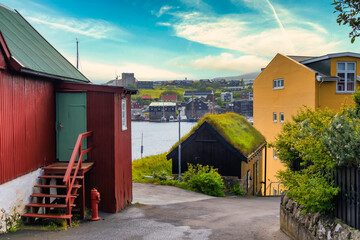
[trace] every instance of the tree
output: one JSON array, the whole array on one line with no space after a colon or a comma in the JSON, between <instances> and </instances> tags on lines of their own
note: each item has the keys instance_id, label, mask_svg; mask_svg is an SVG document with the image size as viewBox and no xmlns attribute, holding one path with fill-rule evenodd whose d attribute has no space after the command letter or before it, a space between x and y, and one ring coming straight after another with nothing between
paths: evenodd
<instances>
[{"instance_id":1,"label":"tree","mask_svg":"<svg viewBox=\"0 0 360 240\"><path fill-rule=\"evenodd\" d=\"M333 0L335 1L331 4L335 6L335 10L334 13L338 13L337 22L340 26L342 24L345 25L349 25L352 29L352 31L348 34L351 39L351 43L353 43L354 42L356 38L360 36L360 17L358 16L360 12L360 1L358 0Z\"/></svg>"},{"instance_id":2,"label":"tree","mask_svg":"<svg viewBox=\"0 0 360 240\"><path fill-rule=\"evenodd\" d=\"M327 212L333 210L333 205L332 198L338 194L339 189L334 187L332 183L328 181L332 176L332 172L335 165L334 159L328 151L323 142L322 134L329 125L335 114L328 110L320 111L322 110L314 111L306 107L304 110L299 111L298 115L293 117L293 121L285 123L280 134L279 134L271 145L277 150L277 154L280 158L287 168L278 172L279 179L287 189L288 196L294 199L305 208L303 212ZM294 164L300 159L302 163L303 169L298 170L294 169Z\"/></svg>"}]
</instances>

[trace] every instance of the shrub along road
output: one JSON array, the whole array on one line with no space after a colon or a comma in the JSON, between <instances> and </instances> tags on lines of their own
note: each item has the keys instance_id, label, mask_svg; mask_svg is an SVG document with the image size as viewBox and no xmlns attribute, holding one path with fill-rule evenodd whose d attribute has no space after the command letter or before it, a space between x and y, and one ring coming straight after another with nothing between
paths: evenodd
<instances>
[{"instance_id":1,"label":"shrub along road","mask_svg":"<svg viewBox=\"0 0 360 240\"><path fill-rule=\"evenodd\" d=\"M195 239L217 239L221 240L248 239L290 239L279 228L279 214L280 198L268 197L263 198L257 197L237 197L217 198L168 186L134 183L134 204L118 214L99 213L102 220L95 222L85 222L76 227L71 228L67 231L54 232L28 231L20 231L0 236L6 239L131 239L162 240Z\"/></svg>"}]
</instances>

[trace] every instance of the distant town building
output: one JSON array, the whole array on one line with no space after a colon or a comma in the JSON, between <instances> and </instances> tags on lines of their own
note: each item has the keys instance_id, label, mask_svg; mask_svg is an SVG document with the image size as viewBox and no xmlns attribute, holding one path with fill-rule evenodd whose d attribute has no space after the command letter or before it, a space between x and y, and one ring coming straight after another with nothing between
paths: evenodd
<instances>
[{"instance_id":1,"label":"distant town building","mask_svg":"<svg viewBox=\"0 0 360 240\"><path fill-rule=\"evenodd\" d=\"M212 90L210 91L184 91L184 95L183 93L184 98L188 98L195 97L197 98L202 97L206 98L209 95L213 95L213 91Z\"/></svg>"},{"instance_id":2,"label":"distant town building","mask_svg":"<svg viewBox=\"0 0 360 240\"><path fill-rule=\"evenodd\" d=\"M156 122L161 121L162 118L165 118L168 122L172 115L173 120L174 119L176 118L176 103L172 102L152 102L149 107L149 119L150 121L154 121Z\"/></svg>"},{"instance_id":3,"label":"distant town building","mask_svg":"<svg viewBox=\"0 0 360 240\"><path fill-rule=\"evenodd\" d=\"M151 100L151 95L143 95L141 96L142 100Z\"/></svg>"},{"instance_id":4,"label":"distant town building","mask_svg":"<svg viewBox=\"0 0 360 240\"><path fill-rule=\"evenodd\" d=\"M161 86L164 81L153 81L153 86Z\"/></svg>"},{"instance_id":5,"label":"distant town building","mask_svg":"<svg viewBox=\"0 0 360 240\"><path fill-rule=\"evenodd\" d=\"M137 89L154 89L154 82L152 81L136 81L136 85Z\"/></svg>"},{"instance_id":6,"label":"distant town building","mask_svg":"<svg viewBox=\"0 0 360 240\"><path fill-rule=\"evenodd\" d=\"M242 99L240 100L235 100L233 104L234 104L233 109L234 112L239 114L245 117L253 117L253 100L251 99Z\"/></svg>"},{"instance_id":7,"label":"distant town building","mask_svg":"<svg viewBox=\"0 0 360 240\"><path fill-rule=\"evenodd\" d=\"M121 86L126 87L128 87L130 85L136 85L136 80L134 76L134 73L122 73Z\"/></svg>"},{"instance_id":8,"label":"distant town building","mask_svg":"<svg viewBox=\"0 0 360 240\"><path fill-rule=\"evenodd\" d=\"M114 80L110 80L110 81L105 84L107 85L113 86L117 86L128 87L130 85L136 85L136 80L134 76L134 73L122 73L122 79L119 79L118 75Z\"/></svg>"},{"instance_id":9,"label":"distant town building","mask_svg":"<svg viewBox=\"0 0 360 240\"><path fill-rule=\"evenodd\" d=\"M240 82L240 80L230 80L228 83L229 86L239 86Z\"/></svg>"},{"instance_id":10,"label":"distant town building","mask_svg":"<svg viewBox=\"0 0 360 240\"><path fill-rule=\"evenodd\" d=\"M245 92L242 92L240 96L241 99L253 99L253 91L249 91Z\"/></svg>"},{"instance_id":11,"label":"distant town building","mask_svg":"<svg viewBox=\"0 0 360 240\"><path fill-rule=\"evenodd\" d=\"M242 91L248 87L245 86L232 86L228 87L224 87L224 89L227 89L233 91L233 92L238 91Z\"/></svg>"},{"instance_id":12,"label":"distant town building","mask_svg":"<svg viewBox=\"0 0 360 240\"><path fill-rule=\"evenodd\" d=\"M208 83L213 82L209 79L200 79L199 82L202 83Z\"/></svg>"},{"instance_id":13,"label":"distant town building","mask_svg":"<svg viewBox=\"0 0 360 240\"><path fill-rule=\"evenodd\" d=\"M162 95L161 100L164 101L172 101L176 102L177 100L177 95Z\"/></svg>"},{"instance_id":14,"label":"distant town building","mask_svg":"<svg viewBox=\"0 0 360 240\"><path fill-rule=\"evenodd\" d=\"M142 107L141 103L137 101L131 101L131 109L141 109Z\"/></svg>"},{"instance_id":15,"label":"distant town building","mask_svg":"<svg viewBox=\"0 0 360 240\"><path fill-rule=\"evenodd\" d=\"M223 102L232 102L233 100L233 93L231 92L222 92L221 94L221 98Z\"/></svg>"},{"instance_id":16,"label":"distant town building","mask_svg":"<svg viewBox=\"0 0 360 240\"><path fill-rule=\"evenodd\" d=\"M185 112L187 119L194 119L192 118L198 119L202 118L205 114L209 112L209 108L207 104L202 100L198 98L194 98L194 99L189 101L186 105Z\"/></svg>"}]
</instances>

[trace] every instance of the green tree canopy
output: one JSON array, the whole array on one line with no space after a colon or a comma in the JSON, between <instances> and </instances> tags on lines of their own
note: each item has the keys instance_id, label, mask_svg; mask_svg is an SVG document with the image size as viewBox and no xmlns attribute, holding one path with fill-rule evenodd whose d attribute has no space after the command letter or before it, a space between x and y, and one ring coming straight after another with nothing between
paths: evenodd
<instances>
[{"instance_id":1,"label":"green tree canopy","mask_svg":"<svg viewBox=\"0 0 360 240\"><path fill-rule=\"evenodd\" d=\"M351 39L351 43L353 43L358 36L360 36L360 19L359 15L360 9L360 1L358 0L333 0L335 1L331 4L335 6L335 10L334 13L338 13L337 22L340 26L341 24L345 25L349 25L352 29L352 31L348 34Z\"/></svg>"}]
</instances>

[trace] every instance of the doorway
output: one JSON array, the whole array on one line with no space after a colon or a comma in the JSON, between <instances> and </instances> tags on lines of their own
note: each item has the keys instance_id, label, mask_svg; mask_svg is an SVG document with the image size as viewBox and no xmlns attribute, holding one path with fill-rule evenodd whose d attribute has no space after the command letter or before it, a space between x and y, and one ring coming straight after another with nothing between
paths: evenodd
<instances>
[{"instance_id":1,"label":"doorway","mask_svg":"<svg viewBox=\"0 0 360 240\"><path fill-rule=\"evenodd\" d=\"M83 133L87 131L86 104L86 92L57 92L56 95L56 143L57 147L56 152L56 156L59 161L67 162L69 161L79 134ZM87 144L86 139L84 139L82 148L87 150ZM86 160L85 155L83 160Z\"/></svg>"}]
</instances>

